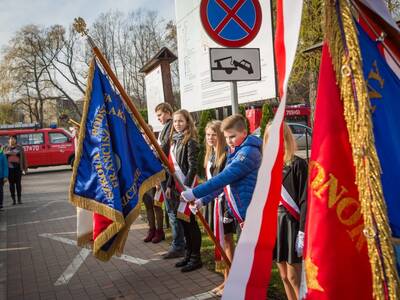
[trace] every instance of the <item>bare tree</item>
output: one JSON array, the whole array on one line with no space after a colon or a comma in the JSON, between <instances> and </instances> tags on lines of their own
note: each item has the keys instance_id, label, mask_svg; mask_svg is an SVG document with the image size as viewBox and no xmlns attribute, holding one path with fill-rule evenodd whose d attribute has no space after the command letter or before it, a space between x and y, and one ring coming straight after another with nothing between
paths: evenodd
<instances>
[{"instance_id":1,"label":"bare tree","mask_svg":"<svg viewBox=\"0 0 400 300\"><path fill-rule=\"evenodd\" d=\"M40 52L43 63L47 65L46 72L49 82L54 88L62 99L68 100L79 116L81 116L80 110L76 104L76 100L82 98L85 92L86 83L85 82L87 75L83 70L87 68L88 59L82 49L84 46L78 34L70 27L67 34L62 26L53 26L49 33L51 42L43 44L47 46Z\"/></svg>"},{"instance_id":2,"label":"bare tree","mask_svg":"<svg viewBox=\"0 0 400 300\"><path fill-rule=\"evenodd\" d=\"M46 101L68 101L68 108L74 108L77 115L81 115L79 108L76 104L76 100L82 99L85 89L89 59L92 54L90 49L71 27L67 29L60 25L55 25L48 27L43 27L36 25L29 25L20 29L15 35L4 52L3 60L0 65L0 99L13 99L18 107L26 112L31 121L36 121L43 125L43 106ZM128 93L140 108L145 107L145 94L144 75L138 71L164 46L168 46L175 53L177 49L176 36L176 26L171 22L166 22L158 16L156 12L138 9L129 13L114 11L100 14L90 29L90 32ZM176 63L172 67L174 90L178 91L178 71Z\"/></svg>"},{"instance_id":3,"label":"bare tree","mask_svg":"<svg viewBox=\"0 0 400 300\"><path fill-rule=\"evenodd\" d=\"M139 9L131 12L126 15L118 11L109 12L101 15L96 20L91 29L92 36L97 41L98 45L110 63L113 70L121 81L126 91L134 100L137 105L142 108L145 106L145 94L144 75L138 71L164 46L167 45L167 31L166 22L159 17L156 12Z\"/></svg>"},{"instance_id":4,"label":"bare tree","mask_svg":"<svg viewBox=\"0 0 400 300\"><path fill-rule=\"evenodd\" d=\"M165 38L166 46L177 56L178 52L177 41L177 30L176 25L171 19L166 25L166 29L165 27L166 33ZM178 105L179 108L180 106L180 98L179 75L179 62L178 64L179 57L178 60L177 60L171 64L171 72L172 84L175 101Z\"/></svg>"},{"instance_id":5,"label":"bare tree","mask_svg":"<svg viewBox=\"0 0 400 300\"><path fill-rule=\"evenodd\" d=\"M29 25L18 31L6 50L5 59L9 68L15 91L19 99L28 99L30 115L35 117L36 121L43 125L43 105L48 95L52 96L45 78L48 64L44 64L38 53L42 47L40 37L41 31L36 25Z\"/></svg>"},{"instance_id":6,"label":"bare tree","mask_svg":"<svg viewBox=\"0 0 400 300\"><path fill-rule=\"evenodd\" d=\"M84 73L81 71L86 62L83 61L84 55L82 54L80 41L77 34L71 29L66 33L65 28L60 25L56 25L46 28L35 25L29 25L22 28L11 41L5 52L3 63L10 75L9 79L12 83L12 88L19 106L29 113L30 118L38 122L43 126L43 110L44 102L52 100L54 101L65 100L69 101L74 109L76 114L80 116L81 114L75 100L81 99L85 92ZM77 51L79 55L75 55Z\"/></svg>"}]
</instances>

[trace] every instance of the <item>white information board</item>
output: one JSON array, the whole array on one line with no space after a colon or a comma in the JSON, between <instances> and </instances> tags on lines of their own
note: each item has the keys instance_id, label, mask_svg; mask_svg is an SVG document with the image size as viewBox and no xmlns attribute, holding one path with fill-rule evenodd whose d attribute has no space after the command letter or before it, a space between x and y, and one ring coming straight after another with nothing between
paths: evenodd
<instances>
[{"instance_id":1,"label":"white information board","mask_svg":"<svg viewBox=\"0 0 400 300\"><path fill-rule=\"evenodd\" d=\"M157 119L156 115L154 110L156 106L164 101L163 83L162 81L161 66L159 66L153 70L145 76L146 96L147 103L148 119L149 123L153 128L155 132L161 131L163 127Z\"/></svg>"},{"instance_id":2,"label":"white information board","mask_svg":"<svg viewBox=\"0 0 400 300\"><path fill-rule=\"evenodd\" d=\"M181 104L182 108L192 111L196 111L230 105L230 83L226 82L211 82L210 73L210 65L209 48L216 48L221 46L211 40L203 28L200 18L200 0L175 0L175 5L177 29ZM258 34L251 43L247 44L244 48L260 48L261 70L261 81L254 81L238 82L238 86L239 104L273 98L276 97L273 52L272 31L271 24L270 5L270 1L260 1L262 12L262 22L260 30Z\"/></svg>"}]
</instances>

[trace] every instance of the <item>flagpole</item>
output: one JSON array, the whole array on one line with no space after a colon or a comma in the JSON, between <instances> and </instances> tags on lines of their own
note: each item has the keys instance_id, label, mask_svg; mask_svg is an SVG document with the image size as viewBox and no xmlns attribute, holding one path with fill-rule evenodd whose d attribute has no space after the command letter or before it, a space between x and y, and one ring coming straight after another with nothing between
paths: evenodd
<instances>
[{"instance_id":1,"label":"flagpole","mask_svg":"<svg viewBox=\"0 0 400 300\"><path fill-rule=\"evenodd\" d=\"M72 119L67 115L66 114L62 114L59 116L59 120L67 122L79 128L80 128L80 123Z\"/></svg>"},{"instance_id":2,"label":"flagpole","mask_svg":"<svg viewBox=\"0 0 400 300\"><path fill-rule=\"evenodd\" d=\"M75 30L83 36L86 36L89 43L94 53L99 60L108 75L119 92L122 98L133 114L139 124L155 149L164 165L167 168L174 179L182 188L184 190L186 189L185 185L179 180L170 164L167 157L158 143L154 135L141 115L134 105L133 102L122 86L105 58L88 33L85 21L80 17L75 19L74 25ZM223 258L229 269L231 265L231 262L215 236L201 212L198 210L196 214L211 239Z\"/></svg>"}]
</instances>

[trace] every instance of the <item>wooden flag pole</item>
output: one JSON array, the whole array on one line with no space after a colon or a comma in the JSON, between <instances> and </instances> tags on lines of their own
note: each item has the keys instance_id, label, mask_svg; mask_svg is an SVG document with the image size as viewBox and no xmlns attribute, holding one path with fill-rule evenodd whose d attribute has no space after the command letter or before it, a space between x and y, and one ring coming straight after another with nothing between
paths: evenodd
<instances>
[{"instance_id":1,"label":"wooden flag pole","mask_svg":"<svg viewBox=\"0 0 400 300\"><path fill-rule=\"evenodd\" d=\"M63 121L70 123L70 124L75 126L79 128L80 128L80 123L70 118L69 117L67 114L61 114L59 117L60 120Z\"/></svg>"},{"instance_id":2,"label":"wooden flag pole","mask_svg":"<svg viewBox=\"0 0 400 300\"><path fill-rule=\"evenodd\" d=\"M158 143L154 135L141 115L134 105L133 102L122 86L105 58L92 39L88 34L85 21L80 17L75 19L74 26L75 30L83 36L86 36L91 47L94 53L99 60L108 75L119 92L122 98L133 114L136 119L158 154L165 167L167 167L174 180L185 190L186 188L176 175L173 168L171 166L167 157ZM229 269L231 265L231 261L228 258L225 252L216 238L201 212L198 210L196 214L203 225L206 231L223 258Z\"/></svg>"}]
</instances>

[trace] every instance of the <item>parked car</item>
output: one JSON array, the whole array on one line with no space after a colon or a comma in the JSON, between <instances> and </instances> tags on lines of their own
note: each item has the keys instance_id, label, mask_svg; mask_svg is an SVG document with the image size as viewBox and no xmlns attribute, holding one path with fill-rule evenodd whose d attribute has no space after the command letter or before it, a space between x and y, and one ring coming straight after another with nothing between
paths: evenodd
<instances>
[{"instance_id":1,"label":"parked car","mask_svg":"<svg viewBox=\"0 0 400 300\"><path fill-rule=\"evenodd\" d=\"M0 127L0 144L3 145L7 144L10 136L15 135L17 138L17 143L23 146L27 159L28 168L34 168L46 166L68 165L72 166L75 158L74 138L65 130L61 128L28 128L20 126L18 128L8 125L4 125Z\"/></svg>"},{"instance_id":2,"label":"parked car","mask_svg":"<svg viewBox=\"0 0 400 300\"><path fill-rule=\"evenodd\" d=\"M309 127L303 124L297 123L287 123L291 130L294 136L299 150L305 150L306 148L310 149L311 147L312 135L312 129ZM261 128L259 127L251 134L260 137Z\"/></svg>"}]
</instances>

